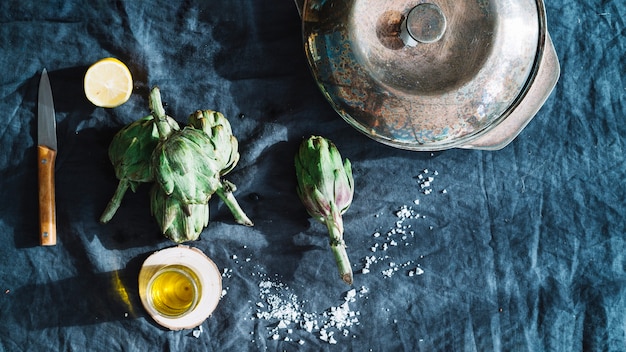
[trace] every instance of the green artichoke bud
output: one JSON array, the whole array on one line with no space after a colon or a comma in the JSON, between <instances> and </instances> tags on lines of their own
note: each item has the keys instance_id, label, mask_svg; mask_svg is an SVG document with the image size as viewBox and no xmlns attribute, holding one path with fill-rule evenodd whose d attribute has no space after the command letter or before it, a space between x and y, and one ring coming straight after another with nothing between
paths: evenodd
<instances>
[{"instance_id":1,"label":"green artichoke bud","mask_svg":"<svg viewBox=\"0 0 626 352\"><path fill-rule=\"evenodd\" d=\"M109 157L114 167L116 176L119 180L118 186L112 198L108 204L100 219L101 223L107 223L114 215L121 204L122 199L128 188L135 192L139 184L154 181L150 167L150 161L152 152L161 137L157 128L157 123L153 116L149 115L127 125L118 132L113 138L108 151ZM163 123L170 132L179 129L178 123L168 116Z\"/></svg>"},{"instance_id":2,"label":"green artichoke bud","mask_svg":"<svg viewBox=\"0 0 626 352\"><path fill-rule=\"evenodd\" d=\"M151 211L162 231L164 236L177 243L181 243L198 239L204 227L208 226L209 216L209 207L208 203L202 204L194 204L184 205L177 198L169 196L165 193L159 185L155 184L152 188L151 193Z\"/></svg>"},{"instance_id":3,"label":"green artichoke bud","mask_svg":"<svg viewBox=\"0 0 626 352\"><path fill-rule=\"evenodd\" d=\"M198 110L189 116L189 125L195 128L204 131L209 138L213 146L215 153L221 162L220 176L223 176L230 172L236 165L240 157L238 150L238 142L232 131L229 121L222 113L210 110ZM225 180L220 180L221 184L216 192L227 206L233 215L237 223L253 227L253 223L241 208L233 194L236 189L235 185L229 181Z\"/></svg>"},{"instance_id":4,"label":"green artichoke bud","mask_svg":"<svg viewBox=\"0 0 626 352\"><path fill-rule=\"evenodd\" d=\"M297 180L297 193L309 214L313 217L327 226L330 237L330 245L336 261L342 280L350 285L353 281L353 275L343 238L344 229L342 215L350 206L353 198L354 186L351 165L349 160L342 161L341 155L334 144L323 137L311 136L301 144L295 159L295 165Z\"/></svg>"},{"instance_id":5,"label":"green artichoke bud","mask_svg":"<svg viewBox=\"0 0 626 352\"><path fill-rule=\"evenodd\" d=\"M222 169L219 175L224 176L234 168L239 160L240 156L238 152L238 142L236 138L232 133L232 129L228 120L222 113L210 110L198 110L189 116L189 125L204 131L208 136L212 143L219 158L223 163Z\"/></svg>"},{"instance_id":6,"label":"green artichoke bud","mask_svg":"<svg viewBox=\"0 0 626 352\"><path fill-rule=\"evenodd\" d=\"M184 206L192 204L205 204L220 186L219 174L221 165L213 149L211 142L204 132L190 127L175 132L166 139L158 143L152 155L152 164L155 180L167 195L177 198Z\"/></svg>"}]
</instances>

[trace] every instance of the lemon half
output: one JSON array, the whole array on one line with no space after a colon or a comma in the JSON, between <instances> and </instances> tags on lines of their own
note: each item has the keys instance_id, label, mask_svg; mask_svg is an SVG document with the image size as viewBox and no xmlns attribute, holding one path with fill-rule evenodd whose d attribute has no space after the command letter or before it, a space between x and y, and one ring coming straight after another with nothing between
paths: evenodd
<instances>
[{"instance_id":1,"label":"lemon half","mask_svg":"<svg viewBox=\"0 0 626 352\"><path fill-rule=\"evenodd\" d=\"M95 105L100 107L111 108L119 106L126 102L129 98L132 92L133 86L132 76L127 66L122 62L116 58L109 57L100 60L91 65L87 71L84 78L84 91L87 99Z\"/></svg>"}]
</instances>

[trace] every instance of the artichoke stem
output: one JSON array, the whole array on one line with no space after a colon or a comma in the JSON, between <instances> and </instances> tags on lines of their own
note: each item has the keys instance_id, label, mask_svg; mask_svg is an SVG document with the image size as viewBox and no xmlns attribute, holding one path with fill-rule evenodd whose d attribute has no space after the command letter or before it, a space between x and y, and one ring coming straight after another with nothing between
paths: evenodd
<instances>
[{"instance_id":1,"label":"artichoke stem","mask_svg":"<svg viewBox=\"0 0 626 352\"><path fill-rule=\"evenodd\" d=\"M149 97L149 107L152 114L155 120L155 122L159 135L160 139L166 139L171 133L171 126L167 122L165 109L164 108L162 102L159 88L155 86L151 91Z\"/></svg>"},{"instance_id":2,"label":"artichoke stem","mask_svg":"<svg viewBox=\"0 0 626 352\"><path fill-rule=\"evenodd\" d=\"M216 193L220 198L227 206L233 215L237 223L247 226L253 226L253 222L252 222L241 208L233 194L234 188L235 190L235 185L230 182L226 180L223 180L218 188L217 187Z\"/></svg>"},{"instance_id":3,"label":"artichoke stem","mask_svg":"<svg viewBox=\"0 0 626 352\"><path fill-rule=\"evenodd\" d=\"M327 226L330 237L330 246L339 270L340 276L345 283L352 286L353 280L353 274L350 262L347 254L345 242L343 239L343 232L340 227L335 222L331 215L323 221Z\"/></svg>"},{"instance_id":4,"label":"artichoke stem","mask_svg":"<svg viewBox=\"0 0 626 352\"><path fill-rule=\"evenodd\" d=\"M130 185L130 181L126 179L121 179L119 182L116 190L113 196L109 202L106 208L101 216L100 221L102 224L109 222L115 214L119 207L124 196Z\"/></svg>"}]
</instances>

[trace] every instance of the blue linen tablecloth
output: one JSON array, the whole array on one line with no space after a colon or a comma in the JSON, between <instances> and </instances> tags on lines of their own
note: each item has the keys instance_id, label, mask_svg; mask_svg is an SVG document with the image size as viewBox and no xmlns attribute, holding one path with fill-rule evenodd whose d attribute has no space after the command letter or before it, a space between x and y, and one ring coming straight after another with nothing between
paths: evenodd
<instances>
[{"instance_id":1,"label":"blue linen tablecloth","mask_svg":"<svg viewBox=\"0 0 626 352\"><path fill-rule=\"evenodd\" d=\"M552 95L530 124L512 143L500 151L452 150L431 153L404 151L379 144L350 127L335 113L319 91L308 68L302 45L300 19L292 1L6 1L0 2L0 286L0 351L589 351L626 351L625 135L626 7L621 0L546 0L548 27L561 63L561 77ZM137 278L142 262L154 251L175 245L161 235L150 213L147 186L127 195L113 221L103 226L97 221L118 183L106 152L113 136L122 126L147 114L148 89L160 86L168 114L182 122L195 109L215 109L227 115L240 145L241 160L229 176L238 187L235 195L256 226L238 226L221 200L211 199L210 223L194 246L214 260L222 274L223 294L216 311L197 328L173 332L158 325L146 314L139 300ZM309 217L296 195L293 157L302 138L314 134L330 138L353 164L356 191L352 205L344 217L346 243L355 274L353 287L340 281L330 250L326 228ZM56 169L58 244L53 247L38 246L36 122L38 80L43 67L49 71L56 105L59 150ZM82 80L87 67L98 59L113 56L128 64L135 80L134 93L126 104L113 109L95 108L83 97Z\"/></svg>"}]
</instances>

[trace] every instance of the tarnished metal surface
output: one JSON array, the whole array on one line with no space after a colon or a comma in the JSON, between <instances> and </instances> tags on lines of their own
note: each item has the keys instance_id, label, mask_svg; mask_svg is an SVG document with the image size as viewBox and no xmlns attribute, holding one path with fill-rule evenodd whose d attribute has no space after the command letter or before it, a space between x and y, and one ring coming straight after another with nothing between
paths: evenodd
<instances>
[{"instance_id":1,"label":"tarnished metal surface","mask_svg":"<svg viewBox=\"0 0 626 352\"><path fill-rule=\"evenodd\" d=\"M314 75L320 87L337 112L348 122L359 130L380 142L405 149L422 150L437 150L466 145L494 127L510 113L524 96L536 75L546 35L543 5L533 0L477 0L473 1L441 0L424 1L416 0L306 0L302 12L305 49ZM440 38L429 33L427 28L422 32L433 37L431 42L418 41L414 46L407 45L401 37L402 26L411 10L424 3L437 9L446 17Z\"/></svg>"}]
</instances>

